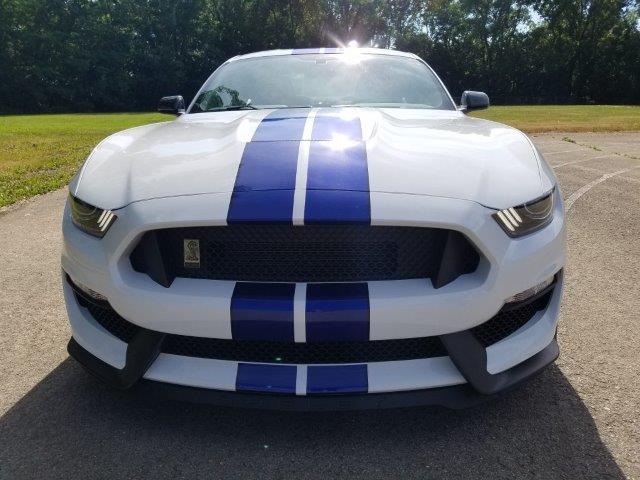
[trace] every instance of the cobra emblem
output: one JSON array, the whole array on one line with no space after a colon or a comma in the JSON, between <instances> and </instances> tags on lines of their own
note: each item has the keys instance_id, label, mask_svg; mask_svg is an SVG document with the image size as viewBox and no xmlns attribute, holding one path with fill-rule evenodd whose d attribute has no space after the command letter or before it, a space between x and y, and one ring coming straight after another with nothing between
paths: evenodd
<instances>
[{"instance_id":1,"label":"cobra emblem","mask_svg":"<svg viewBox=\"0 0 640 480\"><path fill-rule=\"evenodd\" d=\"M184 266L192 268L200 268L200 253L199 240L195 239L184 239L183 245L184 249Z\"/></svg>"}]
</instances>

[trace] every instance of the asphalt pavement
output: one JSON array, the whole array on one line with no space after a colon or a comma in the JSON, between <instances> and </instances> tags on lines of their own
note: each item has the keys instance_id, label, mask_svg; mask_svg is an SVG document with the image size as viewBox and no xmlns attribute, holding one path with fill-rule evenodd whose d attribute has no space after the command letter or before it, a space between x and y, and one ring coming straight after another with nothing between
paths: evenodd
<instances>
[{"instance_id":1,"label":"asphalt pavement","mask_svg":"<svg viewBox=\"0 0 640 480\"><path fill-rule=\"evenodd\" d=\"M433 408L331 413L285 413L243 410L163 401L111 390L87 375L65 352L70 333L62 299L59 260L61 238L60 221L66 190L49 193L0 212L0 479L197 478L441 478L640 479L640 184L640 133L601 134L555 133L531 137L557 173L568 207L568 258L565 293L559 327L560 360L531 382L491 403L460 411Z\"/></svg>"}]
</instances>

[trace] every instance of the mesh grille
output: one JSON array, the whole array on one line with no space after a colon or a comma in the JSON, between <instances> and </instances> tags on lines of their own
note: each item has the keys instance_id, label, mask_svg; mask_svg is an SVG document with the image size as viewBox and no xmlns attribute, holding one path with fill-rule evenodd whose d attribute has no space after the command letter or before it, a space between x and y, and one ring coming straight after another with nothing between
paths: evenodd
<instances>
[{"instance_id":1,"label":"mesh grille","mask_svg":"<svg viewBox=\"0 0 640 480\"><path fill-rule=\"evenodd\" d=\"M471 330L480 343L485 347L492 345L512 334L533 318L534 314L547 306L551 297L552 291L551 291L541 297L530 303L521 305L514 308L505 307L488 321L476 327Z\"/></svg>"},{"instance_id":2,"label":"mesh grille","mask_svg":"<svg viewBox=\"0 0 640 480\"><path fill-rule=\"evenodd\" d=\"M254 341L241 341L195 337L169 334L165 338L161 351L165 353L193 357L252 362L307 364L376 362L436 357L448 355L438 337L432 337L362 342L343 342L301 343ZM95 320L109 332L124 342L129 343L140 328L121 317L108 305L101 306L85 300L77 294L78 302L88 309Z\"/></svg>"},{"instance_id":3,"label":"mesh grille","mask_svg":"<svg viewBox=\"0 0 640 480\"><path fill-rule=\"evenodd\" d=\"M130 343L133 338L140 328L132 323L128 322L117 314L108 304L103 305L98 305L92 302L85 300L80 294L76 293L76 297L80 305L88 309L93 318L104 328L113 335L126 343Z\"/></svg>"},{"instance_id":4,"label":"mesh grille","mask_svg":"<svg viewBox=\"0 0 640 480\"><path fill-rule=\"evenodd\" d=\"M166 338L162 351L178 355L253 362L307 364L377 362L437 357L448 355L438 337L358 342L289 343L285 342L247 341L221 340L171 335Z\"/></svg>"},{"instance_id":5,"label":"mesh grille","mask_svg":"<svg viewBox=\"0 0 640 480\"><path fill-rule=\"evenodd\" d=\"M158 242L161 261L169 277L179 277L262 282L343 282L424 278L432 278L438 271L448 234L458 235L465 240L458 242L456 255L464 260L456 265L456 276L474 271L479 259L477 252L461 234L440 229L407 227L379 227L363 225L314 225L302 226L280 225L233 225L218 227L198 227L169 229L147 232L147 236L155 235ZM200 247L200 266L196 268L184 267L184 239L198 239ZM152 242L141 242L132 255L132 264L136 270L148 273L152 269L139 250Z\"/></svg>"},{"instance_id":6,"label":"mesh grille","mask_svg":"<svg viewBox=\"0 0 640 480\"><path fill-rule=\"evenodd\" d=\"M385 340L364 342L300 343L226 340L167 334L161 352L184 356L228 360L254 362L307 364L375 362L427 358L446 356L447 353L438 337L428 337L394 340ZM511 309L502 309L494 318L471 330L485 347L500 341L517 330L530 320L536 312L545 308L549 301L552 291L533 302ZM76 296L80 304L88 309L95 320L114 336L127 343L131 341L140 328L121 317L107 304L99 305L86 301L77 290Z\"/></svg>"}]
</instances>

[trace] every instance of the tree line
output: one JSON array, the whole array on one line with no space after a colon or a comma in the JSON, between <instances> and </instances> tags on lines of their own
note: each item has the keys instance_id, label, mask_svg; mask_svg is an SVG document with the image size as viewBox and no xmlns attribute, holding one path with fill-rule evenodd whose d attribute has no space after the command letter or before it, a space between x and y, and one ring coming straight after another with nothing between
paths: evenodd
<instances>
[{"instance_id":1,"label":"tree line","mask_svg":"<svg viewBox=\"0 0 640 480\"><path fill-rule=\"evenodd\" d=\"M253 51L278 48L333 46L355 39L360 45L399 49L416 53L433 66L456 98L464 89L486 90L494 103L640 103L640 2L636 0L387 0L0 0L0 113L75 111L126 111L154 109L159 96L179 93L189 98L212 71L229 57Z\"/></svg>"}]
</instances>

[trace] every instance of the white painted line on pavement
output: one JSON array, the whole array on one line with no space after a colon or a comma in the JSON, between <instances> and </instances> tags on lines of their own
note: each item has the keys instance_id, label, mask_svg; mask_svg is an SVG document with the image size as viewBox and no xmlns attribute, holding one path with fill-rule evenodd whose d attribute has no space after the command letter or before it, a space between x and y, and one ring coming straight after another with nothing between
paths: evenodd
<instances>
[{"instance_id":1,"label":"white painted line on pavement","mask_svg":"<svg viewBox=\"0 0 640 480\"><path fill-rule=\"evenodd\" d=\"M569 150L553 152L545 153L546 152L541 152L545 157L549 155L553 155L567 153L576 152L585 151L585 149L572 149L574 150Z\"/></svg>"},{"instance_id":2,"label":"white painted line on pavement","mask_svg":"<svg viewBox=\"0 0 640 480\"><path fill-rule=\"evenodd\" d=\"M606 174L591 182L585 185L572 194L568 197L565 203L565 210L568 212L576 201L583 195L589 191L590 189L612 177L628 172L635 169L640 168L640 165L633 167Z\"/></svg>"},{"instance_id":3,"label":"white painted line on pavement","mask_svg":"<svg viewBox=\"0 0 640 480\"><path fill-rule=\"evenodd\" d=\"M553 169L554 169L569 165L586 162L591 160L595 160L605 158L616 156L618 155L616 154L607 154L609 155L604 155L585 159L567 162L562 163L557 165L551 165Z\"/></svg>"}]
</instances>

